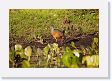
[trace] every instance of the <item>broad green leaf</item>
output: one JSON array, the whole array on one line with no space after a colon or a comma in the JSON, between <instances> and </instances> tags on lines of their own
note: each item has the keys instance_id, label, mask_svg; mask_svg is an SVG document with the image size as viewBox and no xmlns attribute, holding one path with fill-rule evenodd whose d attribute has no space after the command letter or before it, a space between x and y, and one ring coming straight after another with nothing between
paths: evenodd
<instances>
[{"instance_id":1,"label":"broad green leaf","mask_svg":"<svg viewBox=\"0 0 112 81\"><path fill-rule=\"evenodd\" d=\"M78 64L74 64L70 66L72 67L70 68L79 68Z\"/></svg>"},{"instance_id":2,"label":"broad green leaf","mask_svg":"<svg viewBox=\"0 0 112 81\"><path fill-rule=\"evenodd\" d=\"M18 44L16 44L15 47L15 51L21 51L22 47L22 45Z\"/></svg>"},{"instance_id":3,"label":"broad green leaf","mask_svg":"<svg viewBox=\"0 0 112 81\"><path fill-rule=\"evenodd\" d=\"M24 60L22 62L22 68L29 68L30 67L30 63L28 61Z\"/></svg>"},{"instance_id":4,"label":"broad green leaf","mask_svg":"<svg viewBox=\"0 0 112 81\"><path fill-rule=\"evenodd\" d=\"M66 65L64 66L70 67L71 63L69 61L70 56L68 54L64 54L62 58L62 62Z\"/></svg>"},{"instance_id":5,"label":"broad green leaf","mask_svg":"<svg viewBox=\"0 0 112 81\"><path fill-rule=\"evenodd\" d=\"M31 56L32 52L32 50L30 46L27 46L25 49L25 55L27 56Z\"/></svg>"},{"instance_id":6,"label":"broad green leaf","mask_svg":"<svg viewBox=\"0 0 112 81\"><path fill-rule=\"evenodd\" d=\"M30 57L32 54L32 50L30 46L27 46L25 49L25 55L28 56L28 61L30 61Z\"/></svg>"},{"instance_id":7,"label":"broad green leaf","mask_svg":"<svg viewBox=\"0 0 112 81\"><path fill-rule=\"evenodd\" d=\"M51 48L51 45L49 44L48 43L48 47Z\"/></svg>"},{"instance_id":8,"label":"broad green leaf","mask_svg":"<svg viewBox=\"0 0 112 81\"><path fill-rule=\"evenodd\" d=\"M76 48L76 47L74 42L71 42L71 46L75 48Z\"/></svg>"},{"instance_id":9,"label":"broad green leaf","mask_svg":"<svg viewBox=\"0 0 112 81\"><path fill-rule=\"evenodd\" d=\"M66 47L65 53L70 54L72 54L72 52L70 48L68 47Z\"/></svg>"},{"instance_id":10,"label":"broad green leaf","mask_svg":"<svg viewBox=\"0 0 112 81\"><path fill-rule=\"evenodd\" d=\"M98 67L99 65L99 55L93 55L91 56L84 56L82 60L82 64L84 64L86 62L87 63L87 67Z\"/></svg>"},{"instance_id":11,"label":"broad green leaf","mask_svg":"<svg viewBox=\"0 0 112 81\"><path fill-rule=\"evenodd\" d=\"M94 38L93 41L92 45L92 49L93 49L97 50L98 48L98 38Z\"/></svg>"},{"instance_id":12,"label":"broad green leaf","mask_svg":"<svg viewBox=\"0 0 112 81\"><path fill-rule=\"evenodd\" d=\"M60 48L57 48L56 50L56 54L57 52L59 55L60 51Z\"/></svg>"},{"instance_id":13,"label":"broad green leaf","mask_svg":"<svg viewBox=\"0 0 112 81\"><path fill-rule=\"evenodd\" d=\"M82 60L82 64L86 62L87 64L87 66L92 66L93 62L93 59L91 59L91 56L84 56Z\"/></svg>"},{"instance_id":14,"label":"broad green leaf","mask_svg":"<svg viewBox=\"0 0 112 81\"><path fill-rule=\"evenodd\" d=\"M92 55L91 57L93 60L93 66L97 67L98 65L99 67L99 55Z\"/></svg>"},{"instance_id":15,"label":"broad green leaf","mask_svg":"<svg viewBox=\"0 0 112 81\"><path fill-rule=\"evenodd\" d=\"M43 50L46 55L48 54L50 48L47 46L43 49Z\"/></svg>"},{"instance_id":16,"label":"broad green leaf","mask_svg":"<svg viewBox=\"0 0 112 81\"><path fill-rule=\"evenodd\" d=\"M74 52L75 56L80 57L81 50L80 52L80 50L73 50L73 54Z\"/></svg>"},{"instance_id":17,"label":"broad green leaf","mask_svg":"<svg viewBox=\"0 0 112 81\"><path fill-rule=\"evenodd\" d=\"M53 48L51 49L55 49L53 50L57 51L58 45L57 43L54 43L52 44Z\"/></svg>"},{"instance_id":18,"label":"broad green leaf","mask_svg":"<svg viewBox=\"0 0 112 81\"><path fill-rule=\"evenodd\" d=\"M93 42L97 44L98 44L98 38L94 38Z\"/></svg>"},{"instance_id":19,"label":"broad green leaf","mask_svg":"<svg viewBox=\"0 0 112 81\"><path fill-rule=\"evenodd\" d=\"M66 65L64 66L70 67L72 67L75 66L73 67L77 66L78 61L79 63L78 57L74 56L73 53L69 47L66 47L66 51L64 55L62 57L62 62Z\"/></svg>"},{"instance_id":20,"label":"broad green leaf","mask_svg":"<svg viewBox=\"0 0 112 81\"><path fill-rule=\"evenodd\" d=\"M58 44L56 43L54 43L52 44L54 48L57 48L58 46Z\"/></svg>"}]
</instances>

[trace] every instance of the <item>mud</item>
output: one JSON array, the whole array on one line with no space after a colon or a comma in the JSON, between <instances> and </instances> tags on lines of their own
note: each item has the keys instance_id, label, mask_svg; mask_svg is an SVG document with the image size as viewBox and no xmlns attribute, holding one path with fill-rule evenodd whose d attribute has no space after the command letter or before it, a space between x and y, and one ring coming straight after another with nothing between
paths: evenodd
<instances>
[{"instance_id":1,"label":"mud","mask_svg":"<svg viewBox=\"0 0 112 81\"><path fill-rule=\"evenodd\" d=\"M25 37L10 36L9 41L9 47L11 47L18 43L22 45L24 49L26 46L32 46L30 47L34 46L38 48L39 48L43 49L48 43L52 44L51 43L58 43L59 46L67 46L71 47L72 50L72 47L70 45L72 41L74 42L77 48L81 48L79 47L82 46L86 47L90 46L93 40L93 38L96 36L94 34L90 34L86 35L82 34L78 34L77 36L67 37L67 35L64 39L60 39L56 42L55 39L54 40L52 36L46 37L47 38L43 39L43 42L40 42L40 39L37 38L32 40L33 41L29 41L25 39Z\"/></svg>"}]
</instances>

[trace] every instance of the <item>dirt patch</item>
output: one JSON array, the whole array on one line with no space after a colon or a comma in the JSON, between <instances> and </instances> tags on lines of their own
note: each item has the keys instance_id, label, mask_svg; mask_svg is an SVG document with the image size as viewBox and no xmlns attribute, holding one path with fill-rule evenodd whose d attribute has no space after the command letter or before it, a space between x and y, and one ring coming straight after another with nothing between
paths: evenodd
<instances>
[{"instance_id":1,"label":"dirt patch","mask_svg":"<svg viewBox=\"0 0 112 81\"><path fill-rule=\"evenodd\" d=\"M48 43L52 44L50 43L55 43L56 42L55 39L54 40L52 36L46 37L47 38L43 39L43 43L40 42L40 39L36 38L38 39L34 39L31 41L26 40L25 37L10 36L9 41L9 47L11 47L18 43L22 45L24 49L26 46L35 46L35 47L43 49ZM84 35L79 34L79 35L72 37L67 37L69 38L65 37L65 39L61 40L63 39L59 39L57 42L59 46L69 46L70 48L70 44L72 41L75 42L76 47L79 48L81 47L79 46L83 46L86 47L91 45L92 41L95 36L92 34L85 35L83 34ZM72 50L72 47L71 48Z\"/></svg>"}]
</instances>

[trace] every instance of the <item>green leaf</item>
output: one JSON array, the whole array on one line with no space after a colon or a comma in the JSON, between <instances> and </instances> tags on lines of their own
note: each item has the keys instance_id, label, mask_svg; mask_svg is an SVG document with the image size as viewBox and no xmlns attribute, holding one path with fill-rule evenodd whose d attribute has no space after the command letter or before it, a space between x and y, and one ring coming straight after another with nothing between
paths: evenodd
<instances>
[{"instance_id":1,"label":"green leaf","mask_svg":"<svg viewBox=\"0 0 112 81\"><path fill-rule=\"evenodd\" d=\"M16 44L15 47L15 51L21 51L22 47L22 45L18 44Z\"/></svg>"},{"instance_id":2,"label":"green leaf","mask_svg":"<svg viewBox=\"0 0 112 81\"><path fill-rule=\"evenodd\" d=\"M75 64L71 65L71 68L78 68L79 67L78 64Z\"/></svg>"},{"instance_id":3,"label":"green leaf","mask_svg":"<svg viewBox=\"0 0 112 81\"><path fill-rule=\"evenodd\" d=\"M87 65L87 67L98 67L99 65L99 55L94 55L90 56L84 56L82 60L82 64L86 63Z\"/></svg>"},{"instance_id":4,"label":"green leaf","mask_svg":"<svg viewBox=\"0 0 112 81\"><path fill-rule=\"evenodd\" d=\"M54 43L52 44L54 48L58 48L58 44L56 43Z\"/></svg>"},{"instance_id":5,"label":"green leaf","mask_svg":"<svg viewBox=\"0 0 112 81\"><path fill-rule=\"evenodd\" d=\"M99 45L98 40L98 38L94 38L93 41L92 45L92 49L93 49L97 50Z\"/></svg>"},{"instance_id":6,"label":"green leaf","mask_svg":"<svg viewBox=\"0 0 112 81\"><path fill-rule=\"evenodd\" d=\"M27 56L31 56L32 52L32 50L30 46L27 46L25 49L25 55Z\"/></svg>"},{"instance_id":7,"label":"green leaf","mask_svg":"<svg viewBox=\"0 0 112 81\"><path fill-rule=\"evenodd\" d=\"M74 42L71 42L71 46L75 48L76 48L76 47Z\"/></svg>"},{"instance_id":8,"label":"green leaf","mask_svg":"<svg viewBox=\"0 0 112 81\"><path fill-rule=\"evenodd\" d=\"M58 48L58 44L57 43L53 43L52 46L53 47L52 50L53 48L56 52Z\"/></svg>"},{"instance_id":9,"label":"green leaf","mask_svg":"<svg viewBox=\"0 0 112 81\"><path fill-rule=\"evenodd\" d=\"M73 55L73 51L68 47L66 47L66 49L65 53L62 57L62 61L65 65L66 66L70 68L74 68L73 67L75 68L77 66L78 68L78 65L77 65L79 61L78 59L79 58Z\"/></svg>"},{"instance_id":10,"label":"green leaf","mask_svg":"<svg viewBox=\"0 0 112 81\"><path fill-rule=\"evenodd\" d=\"M97 44L98 44L98 38L94 38L93 42Z\"/></svg>"},{"instance_id":11,"label":"green leaf","mask_svg":"<svg viewBox=\"0 0 112 81\"><path fill-rule=\"evenodd\" d=\"M29 68L30 67L30 63L28 61L24 60L22 62L22 68Z\"/></svg>"},{"instance_id":12,"label":"green leaf","mask_svg":"<svg viewBox=\"0 0 112 81\"><path fill-rule=\"evenodd\" d=\"M32 54L32 50L30 46L27 46L25 49L25 55L28 56L28 61L30 61L30 57Z\"/></svg>"},{"instance_id":13,"label":"green leaf","mask_svg":"<svg viewBox=\"0 0 112 81\"><path fill-rule=\"evenodd\" d=\"M60 51L60 48L57 48L56 50L56 54L57 52L59 55Z\"/></svg>"},{"instance_id":14,"label":"green leaf","mask_svg":"<svg viewBox=\"0 0 112 81\"><path fill-rule=\"evenodd\" d=\"M66 47L65 53L72 54L72 52L70 48L68 47Z\"/></svg>"},{"instance_id":15,"label":"green leaf","mask_svg":"<svg viewBox=\"0 0 112 81\"><path fill-rule=\"evenodd\" d=\"M93 59L93 64L92 65L96 67L100 66L99 65L99 55L93 55L92 54L91 59Z\"/></svg>"},{"instance_id":16,"label":"green leaf","mask_svg":"<svg viewBox=\"0 0 112 81\"><path fill-rule=\"evenodd\" d=\"M80 57L80 55L81 51L77 49L75 50L73 50L73 53L76 55L74 56Z\"/></svg>"},{"instance_id":17,"label":"green leaf","mask_svg":"<svg viewBox=\"0 0 112 81\"><path fill-rule=\"evenodd\" d=\"M62 62L66 65L64 66L70 67L71 63L69 62L69 58L70 58L68 54L64 54L62 58Z\"/></svg>"},{"instance_id":18,"label":"green leaf","mask_svg":"<svg viewBox=\"0 0 112 81\"><path fill-rule=\"evenodd\" d=\"M46 46L43 50L46 55L48 55L49 49L50 49L49 46Z\"/></svg>"},{"instance_id":19,"label":"green leaf","mask_svg":"<svg viewBox=\"0 0 112 81\"><path fill-rule=\"evenodd\" d=\"M66 66L70 68L76 66L78 62L78 58L76 56L72 55L65 54L64 56L63 54L62 61L65 65Z\"/></svg>"}]
</instances>

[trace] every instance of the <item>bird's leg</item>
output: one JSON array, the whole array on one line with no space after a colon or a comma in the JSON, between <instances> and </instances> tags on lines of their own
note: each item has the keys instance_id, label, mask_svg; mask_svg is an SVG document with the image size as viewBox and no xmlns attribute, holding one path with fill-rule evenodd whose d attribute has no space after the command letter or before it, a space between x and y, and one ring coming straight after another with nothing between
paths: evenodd
<instances>
[{"instance_id":1,"label":"bird's leg","mask_svg":"<svg viewBox=\"0 0 112 81\"><path fill-rule=\"evenodd\" d=\"M57 38L56 41L57 43Z\"/></svg>"},{"instance_id":2,"label":"bird's leg","mask_svg":"<svg viewBox=\"0 0 112 81\"><path fill-rule=\"evenodd\" d=\"M57 40L55 36L54 38L56 41L57 43Z\"/></svg>"}]
</instances>

